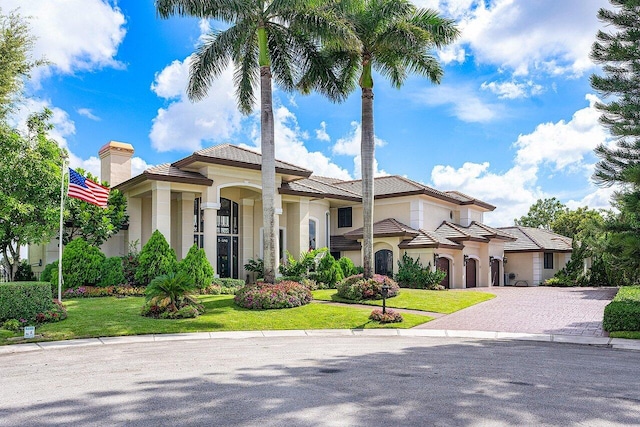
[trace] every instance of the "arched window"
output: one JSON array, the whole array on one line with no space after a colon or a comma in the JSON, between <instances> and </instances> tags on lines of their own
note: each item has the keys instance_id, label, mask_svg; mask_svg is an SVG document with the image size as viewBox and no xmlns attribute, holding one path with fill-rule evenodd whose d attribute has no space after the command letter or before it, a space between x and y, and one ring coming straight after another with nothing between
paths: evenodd
<instances>
[{"instance_id":1,"label":"arched window","mask_svg":"<svg viewBox=\"0 0 640 427\"><path fill-rule=\"evenodd\" d=\"M384 249L385 250L380 250L375 253L375 274L385 275L393 278L393 255L392 251Z\"/></svg>"},{"instance_id":2,"label":"arched window","mask_svg":"<svg viewBox=\"0 0 640 427\"><path fill-rule=\"evenodd\" d=\"M238 203L232 201L221 197L220 202L220 207L217 213L216 225L217 227L217 272L220 278L238 278L238 247L239 241L238 232L239 228L238 217Z\"/></svg>"},{"instance_id":3,"label":"arched window","mask_svg":"<svg viewBox=\"0 0 640 427\"><path fill-rule=\"evenodd\" d=\"M313 250L317 248L317 220L313 219L309 219L309 250Z\"/></svg>"}]
</instances>

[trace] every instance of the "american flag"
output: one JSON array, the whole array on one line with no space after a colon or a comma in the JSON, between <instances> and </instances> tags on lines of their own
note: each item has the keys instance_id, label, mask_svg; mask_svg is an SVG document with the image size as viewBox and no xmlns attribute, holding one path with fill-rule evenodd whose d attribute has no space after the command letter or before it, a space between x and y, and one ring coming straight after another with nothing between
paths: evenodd
<instances>
[{"instance_id":1,"label":"american flag","mask_svg":"<svg viewBox=\"0 0 640 427\"><path fill-rule=\"evenodd\" d=\"M107 202L110 189L85 178L74 170L69 167L69 179L68 196L82 200L86 202L94 204L103 208L107 208Z\"/></svg>"}]
</instances>

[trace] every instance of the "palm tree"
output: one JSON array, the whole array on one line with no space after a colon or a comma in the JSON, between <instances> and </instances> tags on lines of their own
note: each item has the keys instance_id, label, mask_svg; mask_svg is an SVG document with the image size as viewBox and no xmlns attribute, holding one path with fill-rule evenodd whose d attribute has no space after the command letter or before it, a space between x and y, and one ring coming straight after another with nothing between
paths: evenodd
<instances>
[{"instance_id":1,"label":"palm tree","mask_svg":"<svg viewBox=\"0 0 640 427\"><path fill-rule=\"evenodd\" d=\"M373 210L374 188L373 172L374 154L373 88L373 69L388 79L394 87L400 88L410 73L415 73L427 77L434 83L439 83L443 73L441 66L431 53L431 49L441 47L454 41L459 33L453 21L440 17L436 11L417 8L408 0L342 0L335 3L337 13L350 24L360 44L359 49L348 49L331 46L324 52L333 59L343 70L342 80L343 90L354 91L357 82L362 91L361 154L363 219L363 258L364 276L369 279L373 274Z\"/></svg>"},{"instance_id":2,"label":"palm tree","mask_svg":"<svg viewBox=\"0 0 640 427\"><path fill-rule=\"evenodd\" d=\"M165 275L161 275L154 278L147 287L145 292L147 301L165 302L168 309L173 312L178 311L181 307L181 302L186 302L190 304L197 304L197 300L193 297L193 292L195 288L195 284L187 274L180 272L178 273L169 273Z\"/></svg>"},{"instance_id":3,"label":"palm tree","mask_svg":"<svg viewBox=\"0 0 640 427\"><path fill-rule=\"evenodd\" d=\"M274 284L276 263L275 194L275 165L274 122L272 102L272 75L281 89L289 91L294 90L301 76L306 72L307 80L306 87L321 91L332 99L339 100L342 95L331 67L319 51L321 43L346 38L349 34L333 11L325 7L321 11L317 6L328 3L318 0L156 0L156 10L163 19L173 15L190 16L221 21L231 25L227 30L211 32L193 55L187 92L190 99L199 100L204 98L211 83L233 62L237 102L242 113L250 114L254 108L256 98L254 93L259 78L261 119L262 187L264 239L264 281Z\"/></svg>"}]
</instances>

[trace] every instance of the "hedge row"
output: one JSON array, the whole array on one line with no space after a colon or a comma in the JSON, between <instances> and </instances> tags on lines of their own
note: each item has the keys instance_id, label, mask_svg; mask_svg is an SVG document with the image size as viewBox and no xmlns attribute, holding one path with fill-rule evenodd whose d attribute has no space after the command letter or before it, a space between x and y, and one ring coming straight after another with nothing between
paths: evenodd
<instances>
[{"instance_id":1,"label":"hedge row","mask_svg":"<svg viewBox=\"0 0 640 427\"><path fill-rule=\"evenodd\" d=\"M9 282L0 284L0 322L10 319L22 319L34 320L37 314L49 311L52 307L53 303L50 284L42 282Z\"/></svg>"},{"instance_id":2,"label":"hedge row","mask_svg":"<svg viewBox=\"0 0 640 427\"><path fill-rule=\"evenodd\" d=\"M640 286L634 286L632 287L624 287L620 289L613 301L606 306L604 312L603 327L607 332L618 331L640 331Z\"/></svg>"}]
</instances>

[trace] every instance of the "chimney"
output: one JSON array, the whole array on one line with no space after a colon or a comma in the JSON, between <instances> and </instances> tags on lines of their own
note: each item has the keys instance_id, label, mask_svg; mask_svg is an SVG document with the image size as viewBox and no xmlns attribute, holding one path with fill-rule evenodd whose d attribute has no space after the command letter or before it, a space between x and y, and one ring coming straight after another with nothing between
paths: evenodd
<instances>
[{"instance_id":1,"label":"chimney","mask_svg":"<svg viewBox=\"0 0 640 427\"><path fill-rule=\"evenodd\" d=\"M99 150L99 156L101 160L101 180L106 180L111 187L115 186L131 178L131 158L134 152L133 146L127 143L114 141L110 141Z\"/></svg>"}]
</instances>

